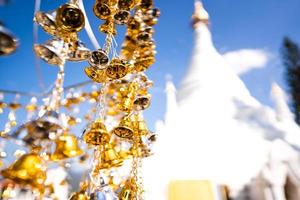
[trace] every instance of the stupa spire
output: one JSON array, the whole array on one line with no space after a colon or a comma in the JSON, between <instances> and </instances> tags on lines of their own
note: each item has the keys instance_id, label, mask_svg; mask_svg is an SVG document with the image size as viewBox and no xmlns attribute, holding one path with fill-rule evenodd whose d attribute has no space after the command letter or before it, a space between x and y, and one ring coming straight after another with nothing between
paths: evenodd
<instances>
[{"instance_id":1,"label":"stupa spire","mask_svg":"<svg viewBox=\"0 0 300 200\"><path fill-rule=\"evenodd\" d=\"M201 22L205 24L208 24L209 22L209 15L207 11L205 9L201 0L195 0L195 10L192 16L192 24L194 28L194 29L198 27L198 26Z\"/></svg>"}]
</instances>

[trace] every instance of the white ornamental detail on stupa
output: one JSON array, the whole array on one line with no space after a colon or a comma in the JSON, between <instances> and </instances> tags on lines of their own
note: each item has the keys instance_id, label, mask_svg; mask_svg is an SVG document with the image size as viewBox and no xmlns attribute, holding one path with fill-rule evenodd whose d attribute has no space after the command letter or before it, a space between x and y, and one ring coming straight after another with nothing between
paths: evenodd
<instances>
[{"instance_id":1,"label":"white ornamental detail on stupa","mask_svg":"<svg viewBox=\"0 0 300 200\"><path fill-rule=\"evenodd\" d=\"M156 147L156 154L145 162L145 169L144 174L145 178L146 198L158 200L168 199L168 184L173 180L208 180L215 184L226 185L229 190L229 195L234 199L273 200L286 200L286 191L293 188L289 193L296 199L300 199L300 164L299 159L300 137L300 127L293 121L293 116L288 107L285 93L277 84L273 84L271 94L277 109L263 105L252 96L243 82L227 63L221 54L215 49L209 27L209 15L200 1L195 1L195 12L192 18L195 35L193 52L188 69L178 90L169 78L166 84L166 91L167 101L165 119L157 124L157 132L159 136ZM215 199L222 199L217 194ZM286 187L288 179L290 186Z\"/></svg>"}]
</instances>

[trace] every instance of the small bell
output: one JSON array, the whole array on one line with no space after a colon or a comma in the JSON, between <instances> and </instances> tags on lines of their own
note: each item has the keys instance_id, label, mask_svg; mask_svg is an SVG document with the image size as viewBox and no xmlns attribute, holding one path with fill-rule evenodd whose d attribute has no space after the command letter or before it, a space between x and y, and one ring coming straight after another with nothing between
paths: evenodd
<instances>
[{"instance_id":1,"label":"small bell","mask_svg":"<svg viewBox=\"0 0 300 200\"><path fill-rule=\"evenodd\" d=\"M18 138L21 134L23 130L27 130L27 133L22 139L27 145L32 146L40 146L41 141L50 139L49 137L50 133L56 133L63 128L62 127L62 126L59 119L59 115L56 112L52 111L48 111L41 117L35 120L30 121L21 126L15 131L10 135L14 138Z\"/></svg>"},{"instance_id":2,"label":"small bell","mask_svg":"<svg viewBox=\"0 0 300 200\"><path fill-rule=\"evenodd\" d=\"M128 74L130 70L130 65L123 60L115 58L115 59L112 60L107 68L106 73L107 76L112 79L118 79L122 78Z\"/></svg>"},{"instance_id":3,"label":"small bell","mask_svg":"<svg viewBox=\"0 0 300 200\"><path fill-rule=\"evenodd\" d=\"M118 167L122 165L123 163L123 161L118 154L114 148L111 144L108 144L104 145L102 150L101 153L101 161L98 167L96 168L99 170L104 169L108 169L114 167Z\"/></svg>"},{"instance_id":4,"label":"small bell","mask_svg":"<svg viewBox=\"0 0 300 200\"><path fill-rule=\"evenodd\" d=\"M130 113L133 109L134 105L134 101L136 97L138 86L135 82L132 82L124 86L128 88L124 88L124 87L120 89L121 97L121 101L119 105L119 109L123 111L123 112Z\"/></svg>"},{"instance_id":5,"label":"small bell","mask_svg":"<svg viewBox=\"0 0 300 200\"><path fill-rule=\"evenodd\" d=\"M57 39L53 39L48 41L47 40L46 44L35 44L34 46L34 50L37 56L39 57L49 64L54 65L59 65L59 66L64 64L66 56L66 51L65 53L66 48L67 48L65 43L61 40Z\"/></svg>"},{"instance_id":6,"label":"small bell","mask_svg":"<svg viewBox=\"0 0 300 200\"><path fill-rule=\"evenodd\" d=\"M9 105L8 103L8 108L15 111L16 110L20 108L21 106L21 104L17 103L10 103Z\"/></svg>"},{"instance_id":7,"label":"small bell","mask_svg":"<svg viewBox=\"0 0 300 200\"><path fill-rule=\"evenodd\" d=\"M106 19L105 23L100 26L99 30L104 33L107 34L109 34L116 35L117 33L115 25L114 20L112 17L108 17L110 18Z\"/></svg>"},{"instance_id":8,"label":"small bell","mask_svg":"<svg viewBox=\"0 0 300 200\"><path fill-rule=\"evenodd\" d=\"M110 140L110 136L105 126L101 120L97 120L90 125L90 129L84 132L83 139L85 142L86 143L92 145L101 145L107 144Z\"/></svg>"},{"instance_id":9,"label":"small bell","mask_svg":"<svg viewBox=\"0 0 300 200\"><path fill-rule=\"evenodd\" d=\"M126 116L122 118L118 126L112 130L112 133L118 136L119 137L127 139L132 139L132 138L134 134L134 126L132 120L127 116Z\"/></svg>"},{"instance_id":10,"label":"small bell","mask_svg":"<svg viewBox=\"0 0 300 200\"><path fill-rule=\"evenodd\" d=\"M97 1L94 5L93 10L95 15L100 19L105 20L109 18L112 14L112 12L111 7L107 4L100 2L102 1Z\"/></svg>"},{"instance_id":11,"label":"small bell","mask_svg":"<svg viewBox=\"0 0 300 200\"><path fill-rule=\"evenodd\" d=\"M128 29L128 35L133 36L137 35L139 33L141 26L142 28L142 23L140 21L133 17L132 16L129 20L128 25L127 23Z\"/></svg>"},{"instance_id":12,"label":"small bell","mask_svg":"<svg viewBox=\"0 0 300 200\"><path fill-rule=\"evenodd\" d=\"M57 9L56 20L57 27L62 31L65 32L79 32L85 25L85 18L83 13L80 8L73 4L66 4L61 6Z\"/></svg>"},{"instance_id":13,"label":"small bell","mask_svg":"<svg viewBox=\"0 0 300 200\"><path fill-rule=\"evenodd\" d=\"M153 155L153 153L150 148L146 147L148 146L146 145L140 140L137 146L137 147L132 146L130 149L131 152L133 156L141 158L145 158Z\"/></svg>"},{"instance_id":14,"label":"small bell","mask_svg":"<svg viewBox=\"0 0 300 200\"><path fill-rule=\"evenodd\" d=\"M130 18L130 12L126 10L121 10L119 11L114 15L115 23L119 25L122 25L127 24Z\"/></svg>"},{"instance_id":15,"label":"small bell","mask_svg":"<svg viewBox=\"0 0 300 200\"><path fill-rule=\"evenodd\" d=\"M99 69L98 67L94 67L90 66L84 69L85 73L89 78L95 82L100 83L106 82L104 81L108 80L108 77L106 75L106 70L104 69Z\"/></svg>"},{"instance_id":16,"label":"small bell","mask_svg":"<svg viewBox=\"0 0 300 200\"><path fill-rule=\"evenodd\" d=\"M41 190L43 190L43 185L46 179L46 173L44 168L44 164L42 158L38 155L34 153L28 153L30 154L25 154L23 155L10 166L7 168L1 171L1 173L4 177L12 180L17 183L28 185L30 185L37 188Z\"/></svg>"},{"instance_id":17,"label":"small bell","mask_svg":"<svg viewBox=\"0 0 300 200\"><path fill-rule=\"evenodd\" d=\"M133 179L129 179L125 184L122 189L120 193L119 194L119 200L135 200L137 197L137 193L138 187L136 183Z\"/></svg>"},{"instance_id":18,"label":"small bell","mask_svg":"<svg viewBox=\"0 0 300 200\"><path fill-rule=\"evenodd\" d=\"M100 49L97 50L92 52L90 57L89 60L89 64L94 67L97 67L101 69L105 68L105 67L109 62L109 58L107 54L104 50Z\"/></svg>"},{"instance_id":19,"label":"small bell","mask_svg":"<svg viewBox=\"0 0 300 200\"><path fill-rule=\"evenodd\" d=\"M136 98L134 102L134 106L136 110L144 110L150 106L151 99L151 95L149 94L147 95L140 95Z\"/></svg>"},{"instance_id":20,"label":"small bell","mask_svg":"<svg viewBox=\"0 0 300 200\"><path fill-rule=\"evenodd\" d=\"M51 35L56 35L57 31L57 27L55 23L55 20L56 12L50 13L38 11L35 13L34 20L34 21L40 25L44 31Z\"/></svg>"},{"instance_id":21,"label":"small bell","mask_svg":"<svg viewBox=\"0 0 300 200\"><path fill-rule=\"evenodd\" d=\"M152 26L154 26L157 22L160 15L160 10L158 8L154 8L146 11L146 15L144 17L144 21L147 25Z\"/></svg>"},{"instance_id":22,"label":"small bell","mask_svg":"<svg viewBox=\"0 0 300 200\"><path fill-rule=\"evenodd\" d=\"M0 56L5 55L7 55L13 53L16 49L18 45L17 39L2 25L0 23Z\"/></svg>"},{"instance_id":23,"label":"small bell","mask_svg":"<svg viewBox=\"0 0 300 200\"><path fill-rule=\"evenodd\" d=\"M137 121L136 124L137 132L139 136L144 136L148 134L149 132L147 125L144 119L141 119Z\"/></svg>"},{"instance_id":24,"label":"small bell","mask_svg":"<svg viewBox=\"0 0 300 200\"><path fill-rule=\"evenodd\" d=\"M135 1L133 0L119 0L118 3L118 8L120 9L129 10L133 8L135 4Z\"/></svg>"},{"instance_id":25,"label":"small bell","mask_svg":"<svg viewBox=\"0 0 300 200\"><path fill-rule=\"evenodd\" d=\"M55 141L56 145L56 149L55 152L51 155L51 159L55 161L75 157L80 155L83 153L81 149L78 146L77 138L73 135L71 135L66 133L62 135L58 137L59 138Z\"/></svg>"},{"instance_id":26,"label":"small bell","mask_svg":"<svg viewBox=\"0 0 300 200\"><path fill-rule=\"evenodd\" d=\"M155 59L153 56L149 56L149 57L142 58L138 58L135 63L134 65L134 69L138 72L140 72L144 71L149 68L153 63L154 65Z\"/></svg>"},{"instance_id":27,"label":"small bell","mask_svg":"<svg viewBox=\"0 0 300 200\"><path fill-rule=\"evenodd\" d=\"M71 45L67 54L67 60L72 61L83 61L88 59L90 55L90 50L86 47L84 43L80 41L77 41L70 44Z\"/></svg>"},{"instance_id":28,"label":"small bell","mask_svg":"<svg viewBox=\"0 0 300 200\"><path fill-rule=\"evenodd\" d=\"M153 0L140 0L140 4L139 7L143 10L148 10L153 7Z\"/></svg>"}]
</instances>

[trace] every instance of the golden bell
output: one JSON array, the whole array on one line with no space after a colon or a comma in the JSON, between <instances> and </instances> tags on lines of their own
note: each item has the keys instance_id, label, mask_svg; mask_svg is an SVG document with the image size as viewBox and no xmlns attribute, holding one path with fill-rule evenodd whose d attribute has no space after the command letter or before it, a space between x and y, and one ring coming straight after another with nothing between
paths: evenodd
<instances>
[{"instance_id":1,"label":"golden bell","mask_svg":"<svg viewBox=\"0 0 300 200\"><path fill-rule=\"evenodd\" d=\"M126 36L126 38L122 45L121 53L121 57L127 59L127 60L131 60L137 47L136 42L136 41L129 36Z\"/></svg>"},{"instance_id":2,"label":"golden bell","mask_svg":"<svg viewBox=\"0 0 300 200\"><path fill-rule=\"evenodd\" d=\"M118 8L120 9L129 10L133 8L135 4L135 1L133 0L119 0L118 3Z\"/></svg>"},{"instance_id":3,"label":"golden bell","mask_svg":"<svg viewBox=\"0 0 300 200\"><path fill-rule=\"evenodd\" d=\"M95 15L99 18L103 20L105 20L109 18L112 14L112 12L111 7L107 4L100 1L97 1L94 5L93 10Z\"/></svg>"},{"instance_id":4,"label":"golden bell","mask_svg":"<svg viewBox=\"0 0 300 200\"><path fill-rule=\"evenodd\" d=\"M131 17L128 22L127 24L128 28L128 35L132 36L136 36L139 32L141 27L142 27L142 23L140 21L133 17Z\"/></svg>"},{"instance_id":5,"label":"golden bell","mask_svg":"<svg viewBox=\"0 0 300 200\"><path fill-rule=\"evenodd\" d=\"M127 139L132 139L132 138L134 134L134 125L131 119L127 116L126 116L122 118L118 126L112 130L112 133L118 136L119 137Z\"/></svg>"},{"instance_id":6,"label":"golden bell","mask_svg":"<svg viewBox=\"0 0 300 200\"><path fill-rule=\"evenodd\" d=\"M110 136L105 126L101 120L97 120L91 124L90 129L84 132L83 139L85 142L85 143L93 145L103 145L109 142L110 140Z\"/></svg>"},{"instance_id":7,"label":"golden bell","mask_svg":"<svg viewBox=\"0 0 300 200\"><path fill-rule=\"evenodd\" d=\"M66 4L61 6L57 9L56 20L57 27L64 32L79 32L85 25L85 18L83 13L80 8L73 4Z\"/></svg>"},{"instance_id":8,"label":"golden bell","mask_svg":"<svg viewBox=\"0 0 300 200\"><path fill-rule=\"evenodd\" d=\"M148 134L149 132L147 125L145 121L146 120L140 119L142 120L138 120L136 123L136 126L137 132L139 136L144 136Z\"/></svg>"},{"instance_id":9,"label":"golden bell","mask_svg":"<svg viewBox=\"0 0 300 200\"><path fill-rule=\"evenodd\" d=\"M21 138L27 145L32 146L39 146L41 141L45 140L49 140L49 134L52 133L56 133L57 131L62 129L62 126L59 120L59 114L53 111L48 111L41 117L35 120L30 121L21 126L11 134L11 137L16 138L18 138L20 135L24 137ZM24 136L21 134L23 130L27 130L27 134Z\"/></svg>"},{"instance_id":10,"label":"golden bell","mask_svg":"<svg viewBox=\"0 0 300 200\"><path fill-rule=\"evenodd\" d=\"M147 56L149 57L139 58L137 59L134 65L134 69L138 72L140 72L144 71L149 68L153 63L154 65L155 59L153 56Z\"/></svg>"},{"instance_id":11,"label":"golden bell","mask_svg":"<svg viewBox=\"0 0 300 200\"><path fill-rule=\"evenodd\" d=\"M105 23L102 24L99 28L100 31L106 34L109 34L116 35L117 33L113 17L108 17L110 18L106 19Z\"/></svg>"},{"instance_id":12,"label":"golden bell","mask_svg":"<svg viewBox=\"0 0 300 200\"><path fill-rule=\"evenodd\" d=\"M114 15L115 23L121 25L127 24L130 18L130 12L126 10L120 10Z\"/></svg>"},{"instance_id":13,"label":"golden bell","mask_svg":"<svg viewBox=\"0 0 300 200\"><path fill-rule=\"evenodd\" d=\"M35 13L34 20L37 24L38 23L45 32L51 35L55 35L57 32L57 27L55 23L55 18L56 12L52 13L50 13L38 11Z\"/></svg>"},{"instance_id":14,"label":"golden bell","mask_svg":"<svg viewBox=\"0 0 300 200\"><path fill-rule=\"evenodd\" d=\"M139 157L141 158L145 158L150 156L154 154L153 153L150 148L149 148L141 141L140 140L137 146L137 147L132 146L130 149L131 152L133 156Z\"/></svg>"},{"instance_id":15,"label":"golden bell","mask_svg":"<svg viewBox=\"0 0 300 200\"><path fill-rule=\"evenodd\" d=\"M10 103L9 105L8 103L8 108L10 108L10 109L15 111L16 110L20 108L21 106L21 104L17 103Z\"/></svg>"},{"instance_id":16,"label":"golden bell","mask_svg":"<svg viewBox=\"0 0 300 200\"><path fill-rule=\"evenodd\" d=\"M66 50L66 44L61 40L57 39L54 39L47 41L46 44L35 44L34 46L34 50L37 56L39 57L49 64L54 65L63 65L65 61L66 55L65 48Z\"/></svg>"},{"instance_id":17,"label":"golden bell","mask_svg":"<svg viewBox=\"0 0 300 200\"><path fill-rule=\"evenodd\" d=\"M145 14L143 20L144 18L144 21L147 25L152 26L156 24L160 15L160 10L158 8L155 8L147 10Z\"/></svg>"},{"instance_id":18,"label":"golden bell","mask_svg":"<svg viewBox=\"0 0 300 200\"><path fill-rule=\"evenodd\" d=\"M13 53L16 49L18 45L18 41L17 40L10 32L10 31L0 24L0 56L3 55L7 55Z\"/></svg>"},{"instance_id":19,"label":"golden bell","mask_svg":"<svg viewBox=\"0 0 300 200\"><path fill-rule=\"evenodd\" d=\"M134 105L134 101L136 97L138 86L136 82L132 82L128 84L127 84L120 88L121 100L119 105L119 109L123 111L123 112L130 113L133 109Z\"/></svg>"},{"instance_id":20,"label":"golden bell","mask_svg":"<svg viewBox=\"0 0 300 200\"><path fill-rule=\"evenodd\" d=\"M46 179L46 173L44 168L44 164L42 158L38 155L34 153L28 153L30 154L25 154L23 155L10 166L7 168L1 171L1 173L4 177L12 180L17 183L23 184L30 185L37 188L41 190L43 189L43 185Z\"/></svg>"},{"instance_id":21,"label":"golden bell","mask_svg":"<svg viewBox=\"0 0 300 200\"><path fill-rule=\"evenodd\" d=\"M77 42L73 42L69 43L70 47L69 46L69 50L67 54L67 60L72 61L83 61L88 59L90 55L90 50L86 47L84 43L80 41L75 41Z\"/></svg>"},{"instance_id":22,"label":"golden bell","mask_svg":"<svg viewBox=\"0 0 300 200\"><path fill-rule=\"evenodd\" d=\"M104 50L100 49L97 50L92 52L90 57L89 60L89 64L94 67L97 67L103 69L101 68L105 68L105 67L109 62L109 58L107 54Z\"/></svg>"},{"instance_id":23,"label":"golden bell","mask_svg":"<svg viewBox=\"0 0 300 200\"><path fill-rule=\"evenodd\" d=\"M98 67L94 67L90 66L84 69L85 73L89 78L95 82L100 83L106 82L108 79L108 77L106 75L106 70L104 69L99 69Z\"/></svg>"},{"instance_id":24,"label":"golden bell","mask_svg":"<svg viewBox=\"0 0 300 200\"><path fill-rule=\"evenodd\" d=\"M114 148L111 144L107 144L105 145L104 145L102 150L101 153L101 161L99 167L98 165L98 170L104 169L108 169L114 167L118 167L122 165L123 163L123 161Z\"/></svg>"},{"instance_id":25,"label":"golden bell","mask_svg":"<svg viewBox=\"0 0 300 200\"><path fill-rule=\"evenodd\" d=\"M138 187L136 183L133 179L129 179L125 184L122 189L120 193L119 194L119 200L135 200L137 197L137 193Z\"/></svg>"},{"instance_id":26,"label":"golden bell","mask_svg":"<svg viewBox=\"0 0 300 200\"><path fill-rule=\"evenodd\" d=\"M134 98L130 97L125 97L125 99L124 97L119 105L118 104L119 109L123 111L124 112L129 113L133 110L134 102Z\"/></svg>"},{"instance_id":27,"label":"golden bell","mask_svg":"<svg viewBox=\"0 0 300 200\"><path fill-rule=\"evenodd\" d=\"M83 153L81 149L78 146L77 138L73 135L71 135L66 133L62 135L58 137L59 138L55 141L56 145L56 149L55 152L51 155L51 159L55 161L75 157L80 155Z\"/></svg>"},{"instance_id":28,"label":"golden bell","mask_svg":"<svg viewBox=\"0 0 300 200\"><path fill-rule=\"evenodd\" d=\"M140 2L139 7L143 10L148 10L153 7L153 0L140 0Z\"/></svg>"},{"instance_id":29,"label":"golden bell","mask_svg":"<svg viewBox=\"0 0 300 200\"><path fill-rule=\"evenodd\" d=\"M89 198L85 191L81 191L79 192L73 193L69 199L70 200L89 200Z\"/></svg>"},{"instance_id":30,"label":"golden bell","mask_svg":"<svg viewBox=\"0 0 300 200\"><path fill-rule=\"evenodd\" d=\"M149 107L150 105L151 99L151 95L149 94L147 95L140 95L136 98L134 102L134 106L136 110L143 110Z\"/></svg>"},{"instance_id":31,"label":"golden bell","mask_svg":"<svg viewBox=\"0 0 300 200\"><path fill-rule=\"evenodd\" d=\"M109 78L114 79L118 79L122 78L128 74L130 70L130 68L129 64L124 61L126 60L120 60L122 59L114 58L109 65L106 70L106 74Z\"/></svg>"}]
</instances>

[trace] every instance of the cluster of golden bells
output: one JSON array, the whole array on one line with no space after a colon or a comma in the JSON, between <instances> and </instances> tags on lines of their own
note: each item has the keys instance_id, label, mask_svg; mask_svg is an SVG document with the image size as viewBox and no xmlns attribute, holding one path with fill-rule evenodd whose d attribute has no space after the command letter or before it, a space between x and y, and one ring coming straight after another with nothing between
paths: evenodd
<instances>
[{"instance_id":1,"label":"cluster of golden bells","mask_svg":"<svg viewBox=\"0 0 300 200\"><path fill-rule=\"evenodd\" d=\"M45 197L53 199L61 199L56 193L55 184L48 181L47 173L51 166L63 166L66 171L72 159L84 164L88 162L92 163L88 175L82 179L78 191L68 197L72 200L95 200L105 199L138 200L143 199L143 183L140 171L142 159L152 155L152 146L157 136L149 130L143 116L143 111L149 107L151 98L148 90L153 84L144 73L155 61L155 43L153 39L154 31L153 27L157 22L160 13L159 9L155 8L152 0L96 0L93 9L94 15L105 22L99 27L99 31L106 35L105 43L102 49L90 50L79 39L78 32L85 28L86 18L79 1L73 0L60 6L53 12L39 12L35 13L34 21L47 33L54 37L43 44L34 44L35 54L49 64L59 66L59 71L54 88L42 105L37 105L37 99L32 99L26 106L16 101L9 103L0 98L0 114L8 110L9 114L9 120L1 134L2 139L12 140L26 148L28 153L19 153L15 162L5 167L1 171L3 179L0 183L0 189L1 199L8 199L16 194L16 188L32 192L35 198L41 199ZM71 92L64 97L63 90L64 65L65 61L87 61L89 66L84 69L85 74L90 78L92 82L101 86L89 92ZM0 55L12 53L17 45L16 41L4 27L0 25ZM122 25L127 27L126 35L119 56L112 44L117 34L117 25ZM23 125L17 126L16 112L23 108L31 115ZM87 125L80 139L70 133L72 129L78 130L77 125L84 119ZM90 111L85 111L82 117L76 116L75 110L87 101L92 105ZM58 184L60 188L67 184L67 179ZM122 168L127 172L126 176L117 170ZM88 156L91 152L93 156Z\"/></svg>"}]
</instances>

